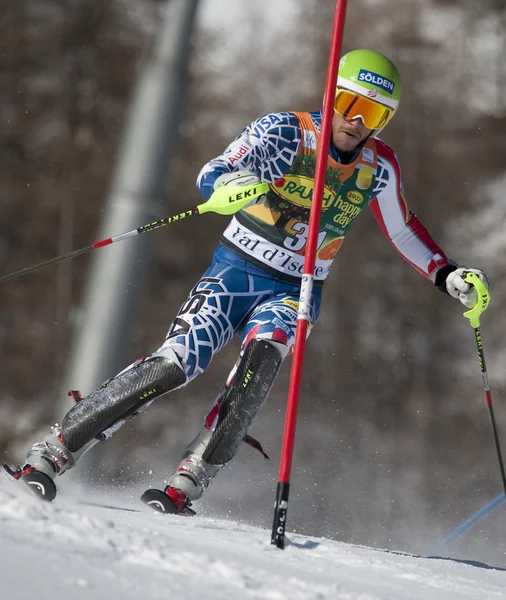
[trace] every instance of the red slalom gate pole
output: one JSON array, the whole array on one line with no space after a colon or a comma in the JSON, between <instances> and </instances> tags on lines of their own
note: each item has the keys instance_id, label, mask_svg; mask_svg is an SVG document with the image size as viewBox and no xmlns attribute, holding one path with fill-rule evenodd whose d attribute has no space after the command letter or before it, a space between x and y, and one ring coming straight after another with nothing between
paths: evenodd
<instances>
[{"instance_id":1,"label":"red slalom gate pole","mask_svg":"<svg viewBox=\"0 0 506 600\"><path fill-rule=\"evenodd\" d=\"M347 5L347 0L336 0L335 10L322 114L322 126L315 171L315 179L302 277L296 331L284 430L271 540L272 544L283 550L285 543L285 534L290 482L290 478L304 355L310 312L317 244L330 140L334 101Z\"/></svg>"}]
</instances>

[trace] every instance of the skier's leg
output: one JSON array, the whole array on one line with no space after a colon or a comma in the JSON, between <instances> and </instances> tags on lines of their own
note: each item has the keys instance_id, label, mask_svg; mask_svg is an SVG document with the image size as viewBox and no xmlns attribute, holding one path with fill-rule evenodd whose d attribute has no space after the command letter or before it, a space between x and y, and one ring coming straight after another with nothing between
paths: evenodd
<instances>
[{"instance_id":1,"label":"skier's leg","mask_svg":"<svg viewBox=\"0 0 506 600\"><path fill-rule=\"evenodd\" d=\"M165 343L151 356L130 366L97 390L78 402L65 416L60 427L56 425L46 438L32 447L27 457L27 464L53 477L74 466L79 458L98 441L107 438L127 420L141 412L155 399L168 392L185 385L206 368L214 355L229 341L238 325L257 303L267 295L265 291L254 291L245 272L215 258L212 265L193 289L170 328ZM233 303L233 295L240 294L241 303Z\"/></svg>"},{"instance_id":2,"label":"skier's leg","mask_svg":"<svg viewBox=\"0 0 506 600\"><path fill-rule=\"evenodd\" d=\"M282 358L280 351L267 340L253 339L245 348L233 379L220 399L219 417L214 431L203 427L193 442L188 446L175 474L169 481L169 486L182 491L192 501L199 498L222 467L232 459L257 414L264 403L278 373Z\"/></svg>"},{"instance_id":3,"label":"skier's leg","mask_svg":"<svg viewBox=\"0 0 506 600\"><path fill-rule=\"evenodd\" d=\"M239 446L266 400L278 373L282 362L291 352L294 342L297 314L297 299L294 294L282 294L258 305L243 330L243 341L240 356L224 387L204 421L204 425L194 440L187 446L176 472L170 480L166 490L173 499L182 495L194 501L199 498L222 467L234 457ZM312 304L312 321L316 320L319 307L320 295L318 291Z\"/></svg>"},{"instance_id":4,"label":"skier's leg","mask_svg":"<svg viewBox=\"0 0 506 600\"><path fill-rule=\"evenodd\" d=\"M163 356L155 356L136 362L77 403L64 417L61 424L51 428L51 432L44 440L33 445L25 458L28 465L52 477L63 474L67 470L73 467L84 454L99 441L106 439L127 420L141 411L158 397L186 383L186 376L180 360L174 351Z\"/></svg>"}]
</instances>

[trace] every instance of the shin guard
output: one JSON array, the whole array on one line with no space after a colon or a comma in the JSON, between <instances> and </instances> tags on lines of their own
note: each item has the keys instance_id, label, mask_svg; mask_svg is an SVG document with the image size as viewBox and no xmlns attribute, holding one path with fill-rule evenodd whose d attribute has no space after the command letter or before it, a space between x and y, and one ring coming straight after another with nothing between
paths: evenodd
<instances>
[{"instance_id":1,"label":"shin guard","mask_svg":"<svg viewBox=\"0 0 506 600\"><path fill-rule=\"evenodd\" d=\"M268 341L260 339L254 339L248 344L233 380L223 397L221 403L218 423L202 456L203 461L212 465L223 465L230 461L233 457L267 398L277 375L282 362L282 356L278 349Z\"/></svg>"},{"instance_id":2,"label":"shin guard","mask_svg":"<svg viewBox=\"0 0 506 600\"><path fill-rule=\"evenodd\" d=\"M186 376L182 368L173 361L163 356L142 361L131 368L123 372L100 388L77 403L67 414L62 421L61 430L62 441L71 452L76 452L91 440L122 419L129 417L145 404L183 384L186 380Z\"/></svg>"}]
</instances>

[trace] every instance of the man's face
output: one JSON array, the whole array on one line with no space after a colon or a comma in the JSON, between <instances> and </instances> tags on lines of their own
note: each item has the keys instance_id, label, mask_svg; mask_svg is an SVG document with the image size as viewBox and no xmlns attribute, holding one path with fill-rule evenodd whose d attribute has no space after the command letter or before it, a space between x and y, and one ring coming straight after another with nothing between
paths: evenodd
<instances>
[{"instance_id":1,"label":"man's face","mask_svg":"<svg viewBox=\"0 0 506 600\"><path fill-rule=\"evenodd\" d=\"M339 151L346 152L351 152L373 131L365 126L360 118L349 120L334 112L332 123L332 140L334 145Z\"/></svg>"}]
</instances>

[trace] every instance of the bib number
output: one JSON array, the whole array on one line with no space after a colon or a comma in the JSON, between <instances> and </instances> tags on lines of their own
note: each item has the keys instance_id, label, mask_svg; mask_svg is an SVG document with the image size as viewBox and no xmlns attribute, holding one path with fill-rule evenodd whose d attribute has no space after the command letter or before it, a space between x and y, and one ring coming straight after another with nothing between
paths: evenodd
<instances>
[{"instance_id":1,"label":"bib number","mask_svg":"<svg viewBox=\"0 0 506 600\"><path fill-rule=\"evenodd\" d=\"M301 222L297 222L291 228L295 233L295 237L286 237L283 243L285 247L294 252L298 252L304 248L306 244L307 240L307 236L309 227L308 223ZM319 232L318 238L317 247L320 248L326 236L326 232Z\"/></svg>"}]
</instances>

